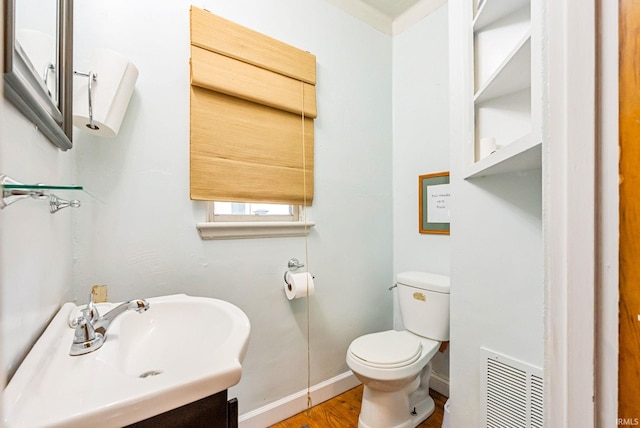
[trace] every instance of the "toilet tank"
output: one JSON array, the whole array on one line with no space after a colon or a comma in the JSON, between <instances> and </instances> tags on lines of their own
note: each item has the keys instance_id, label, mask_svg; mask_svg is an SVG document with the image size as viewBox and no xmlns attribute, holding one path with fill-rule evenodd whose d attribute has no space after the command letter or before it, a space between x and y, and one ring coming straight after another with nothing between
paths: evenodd
<instances>
[{"instance_id":1,"label":"toilet tank","mask_svg":"<svg viewBox=\"0 0 640 428\"><path fill-rule=\"evenodd\" d=\"M398 288L398 298L403 324L408 331L420 336L439 341L449 341L450 287L449 277L425 272L405 272L397 275L396 281Z\"/></svg>"}]
</instances>

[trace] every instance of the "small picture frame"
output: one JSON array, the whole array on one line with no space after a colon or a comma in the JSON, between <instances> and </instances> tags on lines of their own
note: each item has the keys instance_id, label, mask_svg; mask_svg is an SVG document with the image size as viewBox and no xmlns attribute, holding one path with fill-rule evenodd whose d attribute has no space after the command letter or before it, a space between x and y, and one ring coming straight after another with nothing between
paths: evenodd
<instances>
[{"instance_id":1,"label":"small picture frame","mask_svg":"<svg viewBox=\"0 0 640 428\"><path fill-rule=\"evenodd\" d=\"M427 174L419 176L419 233L424 234L450 234L450 202L449 171L437 173Z\"/></svg>"}]
</instances>

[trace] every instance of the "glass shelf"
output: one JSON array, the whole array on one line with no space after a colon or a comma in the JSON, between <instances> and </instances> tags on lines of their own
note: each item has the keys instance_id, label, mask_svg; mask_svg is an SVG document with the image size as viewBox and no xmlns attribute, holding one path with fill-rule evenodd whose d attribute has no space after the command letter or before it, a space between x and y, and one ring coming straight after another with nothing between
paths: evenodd
<instances>
[{"instance_id":1,"label":"glass shelf","mask_svg":"<svg viewBox=\"0 0 640 428\"><path fill-rule=\"evenodd\" d=\"M37 184L10 184L2 183L3 189L10 190L21 190L28 191L35 190L43 192L47 190L84 190L82 186L78 185L59 185Z\"/></svg>"},{"instance_id":2,"label":"glass shelf","mask_svg":"<svg viewBox=\"0 0 640 428\"><path fill-rule=\"evenodd\" d=\"M0 174L0 187L2 187L2 198L0 201L0 209L1 209L16 202L27 198L38 199L48 199L50 212L54 213L63 208L70 207L79 207L81 203L77 200L68 200L60 198L53 193L53 191L78 191L88 195L99 201L101 200L90 193L81 186L73 184L69 185L29 184L21 183L3 174Z\"/></svg>"}]
</instances>

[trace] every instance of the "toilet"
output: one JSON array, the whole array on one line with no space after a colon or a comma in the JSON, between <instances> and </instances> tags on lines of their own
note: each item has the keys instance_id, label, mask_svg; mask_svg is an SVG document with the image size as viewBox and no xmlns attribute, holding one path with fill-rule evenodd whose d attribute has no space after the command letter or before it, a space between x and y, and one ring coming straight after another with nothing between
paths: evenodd
<instances>
[{"instance_id":1,"label":"toilet","mask_svg":"<svg viewBox=\"0 0 640 428\"><path fill-rule=\"evenodd\" d=\"M431 360L439 349L442 341L449 341L449 277L425 272L405 272L397 275L398 300L403 322L406 330L402 331L391 330L364 335L353 340L347 352L346 363L364 386L361 410L358 423L358 428L414 428L432 414L435 407L433 399L429 395L429 381L431 373Z\"/></svg>"}]
</instances>

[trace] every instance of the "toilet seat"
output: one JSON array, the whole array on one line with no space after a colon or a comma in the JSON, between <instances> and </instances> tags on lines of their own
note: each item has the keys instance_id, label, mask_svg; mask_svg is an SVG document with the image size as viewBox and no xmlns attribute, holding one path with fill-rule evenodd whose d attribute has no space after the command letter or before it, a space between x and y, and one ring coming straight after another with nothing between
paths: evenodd
<instances>
[{"instance_id":1,"label":"toilet seat","mask_svg":"<svg viewBox=\"0 0 640 428\"><path fill-rule=\"evenodd\" d=\"M406 366L413 363L419 359L422 353L423 348L421 343L418 339L394 330L365 335L358 338L353 341L349 349L350 353L362 363L368 366L378 368L396 368Z\"/></svg>"}]
</instances>

